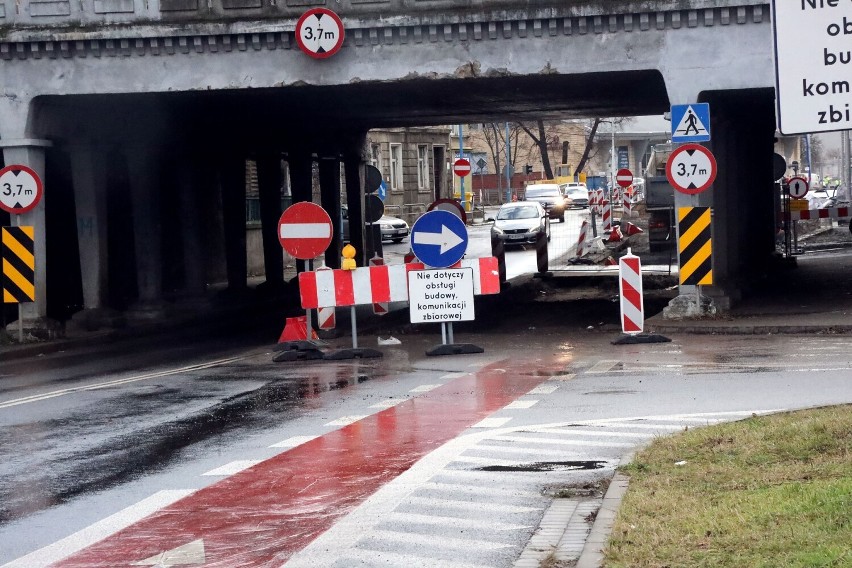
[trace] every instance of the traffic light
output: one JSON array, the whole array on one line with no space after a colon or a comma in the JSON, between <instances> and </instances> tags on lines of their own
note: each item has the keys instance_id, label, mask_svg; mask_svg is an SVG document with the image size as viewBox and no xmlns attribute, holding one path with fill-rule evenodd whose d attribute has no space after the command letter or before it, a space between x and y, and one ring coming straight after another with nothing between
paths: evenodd
<instances>
[{"instance_id":1,"label":"traffic light","mask_svg":"<svg viewBox=\"0 0 852 568\"><path fill-rule=\"evenodd\" d=\"M526 175L528 175L532 173L532 166L530 165L526 165L524 169Z\"/></svg>"}]
</instances>

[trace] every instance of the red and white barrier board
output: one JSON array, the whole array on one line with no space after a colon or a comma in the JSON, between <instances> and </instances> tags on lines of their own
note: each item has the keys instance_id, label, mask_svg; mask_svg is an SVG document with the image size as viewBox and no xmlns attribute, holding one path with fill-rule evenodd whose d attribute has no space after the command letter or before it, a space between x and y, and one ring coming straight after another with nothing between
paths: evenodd
<instances>
[{"instance_id":1,"label":"red and white barrier board","mask_svg":"<svg viewBox=\"0 0 852 568\"><path fill-rule=\"evenodd\" d=\"M850 217L850 207L839 207L837 208L818 209L801 211L790 211L791 221L827 218L836 219Z\"/></svg>"},{"instance_id":2,"label":"red and white barrier board","mask_svg":"<svg viewBox=\"0 0 852 568\"><path fill-rule=\"evenodd\" d=\"M373 310L374 314L379 315L386 315L389 310L389 302L378 302L373 304ZM369 266L384 266L384 259L376 255L369 260Z\"/></svg>"},{"instance_id":3,"label":"red and white barrier board","mask_svg":"<svg viewBox=\"0 0 852 568\"><path fill-rule=\"evenodd\" d=\"M386 302L408 301L408 272L426 269L422 263L410 263L406 264L360 267L353 270L332 270L305 272L299 274L299 282L302 307L306 309L335 306L339 307ZM500 283L497 259L493 257L464 260L449 268L473 268L474 295L496 294L500 292Z\"/></svg>"},{"instance_id":4,"label":"red and white barrier board","mask_svg":"<svg viewBox=\"0 0 852 568\"><path fill-rule=\"evenodd\" d=\"M640 334L644 328L644 316L643 293L640 258L632 254L628 248L628 254L622 257L619 262L619 284L621 304L622 331L626 334Z\"/></svg>"}]
</instances>

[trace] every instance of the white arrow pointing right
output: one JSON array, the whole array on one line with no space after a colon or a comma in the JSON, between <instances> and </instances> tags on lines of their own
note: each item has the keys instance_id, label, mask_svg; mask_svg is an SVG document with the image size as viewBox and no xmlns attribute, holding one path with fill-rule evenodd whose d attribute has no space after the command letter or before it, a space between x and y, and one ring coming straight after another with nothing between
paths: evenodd
<instances>
[{"instance_id":1,"label":"white arrow pointing right","mask_svg":"<svg viewBox=\"0 0 852 568\"><path fill-rule=\"evenodd\" d=\"M440 245L440 255L463 243L464 239L455 233L446 225L442 225L440 233L431 233L419 231L413 234L415 244L432 245Z\"/></svg>"}]
</instances>

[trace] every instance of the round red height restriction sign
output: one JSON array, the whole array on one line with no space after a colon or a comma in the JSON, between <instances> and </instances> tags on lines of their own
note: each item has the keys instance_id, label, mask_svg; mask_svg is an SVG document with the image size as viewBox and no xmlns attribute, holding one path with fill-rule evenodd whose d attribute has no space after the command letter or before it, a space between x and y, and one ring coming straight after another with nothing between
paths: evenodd
<instances>
[{"instance_id":1,"label":"round red height restriction sign","mask_svg":"<svg viewBox=\"0 0 852 568\"><path fill-rule=\"evenodd\" d=\"M633 184L633 175L631 171L626 168L621 168L616 173L616 182L620 187L626 188Z\"/></svg>"},{"instance_id":2,"label":"round red height restriction sign","mask_svg":"<svg viewBox=\"0 0 852 568\"><path fill-rule=\"evenodd\" d=\"M669 183L679 192L692 195L697 194L707 189L715 179L717 171L717 164L715 158L710 150L698 144L685 144L672 152L666 164L666 173Z\"/></svg>"},{"instance_id":3,"label":"round red height restriction sign","mask_svg":"<svg viewBox=\"0 0 852 568\"><path fill-rule=\"evenodd\" d=\"M455 175L460 177L464 177L470 174L471 170L471 166L470 161L464 158L460 158L455 161L453 167L453 171Z\"/></svg>"},{"instance_id":4,"label":"round red height restriction sign","mask_svg":"<svg viewBox=\"0 0 852 568\"><path fill-rule=\"evenodd\" d=\"M343 23L336 13L326 8L314 8L304 13L297 21L295 35L297 43L301 50L313 58L322 59L332 56L342 47L345 33Z\"/></svg>"},{"instance_id":5,"label":"round red height restriction sign","mask_svg":"<svg viewBox=\"0 0 852 568\"><path fill-rule=\"evenodd\" d=\"M327 249L332 239L332 221L327 212L320 206L310 202L298 202L287 208L280 217L278 225L278 234L279 240L284 250L297 259L308 260L315 258Z\"/></svg>"},{"instance_id":6,"label":"round red height restriction sign","mask_svg":"<svg viewBox=\"0 0 852 568\"><path fill-rule=\"evenodd\" d=\"M10 165L0 169L0 209L13 214L21 214L32 210L41 200L43 193L43 184L36 172L27 166L19 165Z\"/></svg>"}]
</instances>

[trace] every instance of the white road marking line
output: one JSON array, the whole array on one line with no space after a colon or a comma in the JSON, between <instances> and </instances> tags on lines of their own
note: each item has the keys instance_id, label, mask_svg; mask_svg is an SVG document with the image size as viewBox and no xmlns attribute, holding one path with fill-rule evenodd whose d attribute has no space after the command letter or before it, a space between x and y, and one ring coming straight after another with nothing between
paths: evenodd
<instances>
[{"instance_id":1,"label":"white road marking line","mask_svg":"<svg viewBox=\"0 0 852 568\"><path fill-rule=\"evenodd\" d=\"M637 438L646 439L655 437L653 433L638 432L634 433L630 432L614 432L603 430L576 430L568 428L558 428L554 429L546 428L524 428L522 432L561 434L584 436L601 436L621 438Z\"/></svg>"},{"instance_id":2,"label":"white road marking line","mask_svg":"<svg viewBox=\"0 0 852 568\"><path fill-rule=\"evenodd\" d=\"M43 568L68 557L122 530L127 527L193 493L195 490L165 490L160 491L145 499L56 542L6 564L1 568Z\"/></svg>"},{"instance_id":3,"label":"white road marking line","mask_svg":"<svg viewBox=\"0 0 852 568\"><path fill-rule=\"evenodd\" d=\"M439 380L451 380L463 377L471 374L467 372L452 372L439 377ZM481 364L474 364L473 366L481 366Z\"/></svg>"},{"instance_id":4,"label":"white road marking line","mask_svg":"<svg viewBox=\"0 0 852 568\"><path fill-rule=\"evenodd\" d=\"M541 438L518 436L501 435L493 438L500 441L513 441L528 444L541 444L564 445L590 446L599 447L634 447L636 443L618 442L614 442L578 440L569 440L554 438Z\"/></svg>"},{"instance_id":5,"label":"white road marking line","mask_svg":"<svg viewBox=\"0 0 852 568\"><path fill-rule=\"evenodd\" d=\"M353 423L357 422L365 418L370 415L351 415L341 417L333 421L326 423L325 426L346 426Z\"/></svg>"},{"instance_id":6,"label":"white road marking line","mask_svg":"<svg viewBox=\"0 0 852 568\"><path fill-rule=\"evenodd\" d=\"M382 529L373 531L368 535L368 539L394 543L419 548L424 547L431 550L454 550L468 552L472 550L480 551L487 550L496 550L513 547L513 544L477 539L456 538L443 535L433 535L414 533L400 533Z\"/></svg>"},{"instance_id":7,"label":"white road marking line","mask_svg":"<svg viewBox=\"0 0 852 568\"><path fill-rule=\"evenodd\" d=\"M409 400L408 398L391 398L372 405L368 408L385 409L393 407Z\"/></svg>"},{"instance_id":8,"label":"white road marking line","mask_svg":"<svg viewBox=\"0 0 852 568\"><path fill-rule=\"evenodd\" d=\"M528 392L527 395L551 394L560 388L560 385L552 384L546 384L546 383L538 386Z\"/></svg>"},{"instance_id":9,"label":"white road marking line","mask_svg":"<svg viewBox=\"0 0 852 568\"><path fill-rule=\"evenodd\" d=\"M610 371L617 365L622 362L617 360L601 360L586 371L586 374L600 374L605 373Z\"/></svg>"},{"instance_id":10,"label":"white road marking line","mask_svg":"<svg viewBox=\"0 0 852 568\"><path fill-rule=\"evenodd\" d=\"M592 424L584 424L587 426L592 426L604 428L638 429L659 430L665 430L676 431L684 429L684 424L653 424L641 423L619 422L613 421L609 422Z\"/></svg>"},{"instance_id":11,"label":"white road marking line","mask_svg":"<svg viewBox=\"0 0 852 568\"><path fill-rule=\"evenodd\" d=\"M493 498L494 496L494 491L493 487L476 486L474 485L439 482L432 482L430 481L422 485L419 489L427 492L450 493L463 493L468 496L478 495ZM534 491L529 491L518 489L512 489L510 496L512 498L541 498L541 493Z\"/></svg>"},{"instance_id":12,"label":"white road marking line","mask_svg":"<svg viewBox=\"0 0 852 568\"><path fill-rule=\"evenodd\" d=\"M421 385L410 390L409 392L414 393L421 393L430 391L441 386L441 384L424 384L426 385Z\"/></svg>"},{"instance_id":13,"label":"white road marking line","mask_svg":"<svg viewBox=\"0 0 852 568\"><path fill-rule=\"evenodd\" d=\"M184 565L202 565L206 563L206 559L205 548L203 539L197 539L186 544L151 556L151 557L132 563L133 566L141 566L170 567Z\"/></svg>"},{"instance_id":14,"label":"white road marking line","mask_svg":"<svg viewBox=\"0 0 852 568\"><path fill-rule=\"evenodd\" d=\"M529 409L540 401L536 400L516 400L507 405L503 407L503 410L524 409Z\"/></svg>"},{"instance_id":15,"label":"white road marking line","mask_svg":"<svg viewBox=\"0 0 852 568\"><path fill-rule=\"evenodd\" d=\"M431 497L418 497L414 496L405 500L404 503L427 509L438 508L442 508L456 510L466 513L504 513L508 514L515 513L524 513L537 511L541 510L541 507L533 507L512 505L490 502L479 502L461 501L445 499L438 499Z\"/></svg>"},{"instance_id":16,"label":"white road marking line","mask_svg":"<svg viewBox=\"0 0 852 568\"><path fill-rule=\"evenodd\" d=\"M568 452L563 450L551 449L528 448L513 446L491 445L479 445L467 451L477 451L503 453L512 453L529 455L531 460L543 456L552 456L561 457L566 460L586 456L577 452Z\"/></svg>"},{"instance_id":17,"label":"white road marking line","mask_svg":"<svg viewBox=\"0 0 852 568\"><path fill-rule=\"evenodd\" d=\"M484 419L477 423L472 426L474 428L492 428L504 426L507 423L512 420L512 417L490 417Z\"/></svg>"},{"instance_id":18,"label":"white road marking line","mask_svg":"<svg viewBox=\"0 0 852 568\"><path fill-rule=\"evenodd\" d=\"M316 435L314 436L295 436L269 446L271 448L294 448L301 445L311 441L320 436Z\"/></svg>"},{"instance_id":19,"label":"white road marking line","mask_svg":"<svg viewBox=\"0 0 852 568\"><path fill-rule=\"evenodd\" d=\"M376 551L360 548L345 551L340 558L344 561L343 566L352 566L359 565L363 562L369 566L404 567L440 566L445 563L439 558L410 554L403 554L384 551ZM463 563L453 559L452 564L453 568L493 568L492 564L477 564ZM291 567L303 566L313 568L319 564L303 563L291 560L284 566ZM346 559L353 559L348 563Z\"/></svg>"},{"instance_id":20,"label":"white road marking line","mask_svg":"<svg viewBox=\"0 0 852 568\"><path fill-rule=\"evenodd\" d=\"M263 461L264 460L237 460L201 474L203 476L229 476L254 466Z\"/></svg>"},{"instance_id":21,"label":"white road marking line","mask_svg":"<svg viewBox=\"0 0 852 568\"><path fill-rule=\"evenodd\" d=\"M58 390L42 394L15 399L0 403L0 409L49 399L79 392L97 390L144 380L169 376L185 372L200 370L245 359L250 356L242 356L229 358L163 371L134 376L95 384Z\"/></svg>"},{"instance_id":22,"label":"white road marking line","mask_svg":"<svg viewBox=\"0 0 852 568\"><path fill-rule=\"evenodd\" d=\"M568 381L574 379L577 375L573 373L569 373L571 374L567 374L558 376L551 377L548 381L554 381L552 382L561 381Z\"/></svg>"},{"instance_id":23,"label":"white road marking line","mask_svg":"<svg viewBox=\"0 0 852 568\"><path fill-rule=\"evenodd\" d=\"M490 521L484 522L478 519L467 519L456 517L448 517L436 515L430 515L411 513L393 512L383 518L382 522L395 526L401 523L408 523L443 527L450 525L454 527L481 530L485 529L503 531L511 531L529 528L527 525L516 525ZM489 492L493 496L494 492Z\"/></svg>"},{"instance_id":24,"label":"white road marking line","mask_svg":"<svg viewBox=\"0 0 852 568\"><path fill-rule=\"evenodd\" d=\"M482 466L497 466L510 467L524 465L515 459L511 460L484 456L475 456L463 455L456 458L452 463L470 464L474 464Z\"/></svg>"}]
</instances>

